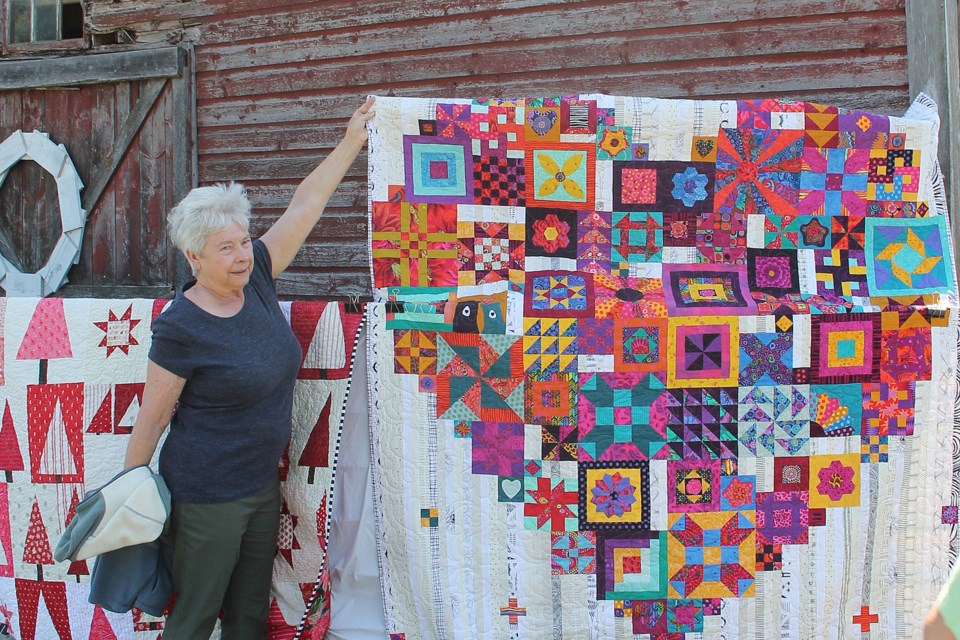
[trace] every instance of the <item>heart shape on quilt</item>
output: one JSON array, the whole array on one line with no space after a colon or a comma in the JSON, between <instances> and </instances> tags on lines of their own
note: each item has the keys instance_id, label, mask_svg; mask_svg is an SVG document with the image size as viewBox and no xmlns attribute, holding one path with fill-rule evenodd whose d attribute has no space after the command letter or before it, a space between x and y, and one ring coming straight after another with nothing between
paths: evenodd
<instances>
[{"instance_id":1,"label":"heart shape on quilt","mask_svg":"<svg viewBox=\"0 0 960 640\"><path fill-rule=\"evenodd\" d=\"M542 111L538 109L530 109L527 116L530 127L540 136L546 135L554 125L557 119L557 113L553 111Z\"/></svg>"},{"instance_id":2,"label":"heart shape on quilt","mask_svg":"<svg viewBox=\"0 0 960 640\"><path fill-rule=\"evenodd\" d=\"M520 480L512 478L504 478L501 483L501 487L504 495L508 498L512 499L520 492L522 485Z\"/></svg>"}]
</instances>

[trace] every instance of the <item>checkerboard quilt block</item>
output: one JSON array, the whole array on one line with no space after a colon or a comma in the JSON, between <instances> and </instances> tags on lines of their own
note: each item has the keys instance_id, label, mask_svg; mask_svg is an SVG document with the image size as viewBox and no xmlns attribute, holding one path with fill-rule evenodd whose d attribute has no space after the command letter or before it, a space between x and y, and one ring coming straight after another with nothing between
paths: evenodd
<instances>
[{"instance_id":1,"label":"checkerboard quilt block","mask_svg":"<svg viewBox=\"0 0 960 640\"><path fill-rule=\"evenodd\" d=\"M679 101L604 95L502 99L379 98L370 138L371 275L374 289L369 346L376 512L388 633L397 638L646 638L915 637L957 551L956 432L958 298L944 187L936 162L937 107L922 95L902 118L826 105L775 100Z\"/></svg>"},{"instance_id":2,"label":"checkerboard quilt block","mask_svg":"<svg viewBox=\"0 0 960 640\"><path fill-rule=\"evenodd\" d=\"M155 640L163 631L164 619L135 609L120 615L88 603L93 559L55 564L52 553L79 500L117 474L143 397L152 322L169 300L47 299L0 299L0 412L0 629L10 637L26 639L79 638L111 638L129 640ZM279 466L283 500L269 621L269 639L291 638L300 633L323 634L330 623L330 577L326 562L327 533L344 406L349 389L355 347L363 316L360 308L337 303L295 302L281 304L305 355L295 385L292 437ZM436 365L426 356L432 345L427 337L410 332L399 339L398 346L411 351L406 365L414 370Z\"/></svg>"}]
</instances>

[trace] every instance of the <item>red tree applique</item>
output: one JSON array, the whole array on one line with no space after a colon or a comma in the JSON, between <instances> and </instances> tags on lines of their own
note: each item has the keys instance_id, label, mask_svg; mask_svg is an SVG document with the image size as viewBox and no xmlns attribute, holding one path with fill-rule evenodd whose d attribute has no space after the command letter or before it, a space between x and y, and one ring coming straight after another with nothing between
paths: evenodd
<instances>
[{"instance_id":1,"label":"red tree applique","mask_svg":"<svg viewBox=\"0 0 960 640\"><path fill-rule=\"evenodd\" d=\"M24 545L23 562L27 564L36 564L38 568L38 581L43 581L42 565L53 565L54 561L47 532L40 511L38 502L35 498L29 520L30 524L26 535Z\"/></svg>"},{"instance_id":2,"label":"red tree applique","mask_svg":"<svg viewBox=\"0 0 960 640\"><path fill-rule=\"evenodd\" d=\"M47 378L47 359L72 358L72 351L64 313L63 298L46 298L39 301L17 353L17 360L40 360L39 383L45 385Z\"/></svg>"},{"instance_id":3,"label":"red tree applique","mask_svg":"<svg viewBox=\"0 0 960 640\"><path fill-rule=\"evenodd\" d=\"M112 408L113 402L113 392L111 387L107 392L99 407L96 411L87 428L85 433L92 434L110 434L113 430L113 412ZM89 390L92 385L87 385Z\"/></svg>"},{"instance_id":4,"label":"red tree applique","mask_svg":"<svg viewBox=\"0 0 960 640\"><path fill-rule=\"evenodd\" d=\"M75 576L77 583L81 582L80 576L84 576L91 575L86 560L78 560L73 562L72 561L66 574Z\"/></svg>"},{"instance_id":5,"label":"red tree applique","mask_svg":"<svg viewBox=\"0 0 960 640\"><path fill-rule=\"evenodd\" d=\"M76 577L77 582L80 583L80 576L90 575L89 569L86 560L78 560L71 563L68 569L67 573ZM76 487L73 490L70 507L65 520L65 526L69 524L76 515L76 506L80 501ZM112 636L102 636L105 637L114 637ZM91 636L94 637L102 637L100 636Z\"/></svg>"},{"instance_id":6,"label":"red tree applique","mask_svg":"<svg viewBox=\"0 0 960 640\"><path fill-rule=\"evenodd\" d=\"M313 428L298 462L299 466L309 467L308 478L308 483L313 485L315 477L315 468L328 466L330 425L330 417L332 405L332 396L329 396Z\"/></svg>"},{"instance_id":7,"label":"red tree applique","mask_svg":"<svg viewBox=\"0 0 960 640\"><path fill-rule=\"evenodd\" d=\"M75 487L72 492L71 502L64 522L65 526L70 524L72 520L76 515L76 507L80 501L78 493Z\"/></svg>"},{"instance_id":8,"label":"red tree applique","mask_svg":"<svg viewBox=\"0 0 960 640\"><path fill-rule=\"evenodd\" d=\"M8 484L12 482L12 471L24 471L24 464L8 400L6 401L2 419L0 423L0 470L5 471L5 479Z\"/></svg>"},{"instance_id":9,"label":"red tree applique","mask_svg":"<svg viewBox=\"0 0 960 640\"><path fill-rule=\"evenodd\" d=\"M117 640L117 637L104 611L100 606L96 606L94 612L91 624L89 638L100 640Z\"/></svg>"}]
</instances>

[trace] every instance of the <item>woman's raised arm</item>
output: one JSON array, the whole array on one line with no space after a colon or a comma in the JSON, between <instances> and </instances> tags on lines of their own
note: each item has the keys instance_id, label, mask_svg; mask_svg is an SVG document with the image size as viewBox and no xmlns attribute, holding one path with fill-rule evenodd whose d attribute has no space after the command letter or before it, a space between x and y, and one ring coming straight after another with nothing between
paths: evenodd
<instances>
[{"instance_id":1,"label":"woman's raised arm","mask_svg":"<svg viewBox=\"0 0 960 640\"><path fill-rule=\"evenodd\" d=\"M328 201L367 140L366 123L375 116L371 109L375 100L372 96L353 113L344 136L337 146L298 186L286 211L261 238L269 251L272 263L272 274L275 278L288 267L311 231L319 220Z\"/></svg>"}]
</instances>

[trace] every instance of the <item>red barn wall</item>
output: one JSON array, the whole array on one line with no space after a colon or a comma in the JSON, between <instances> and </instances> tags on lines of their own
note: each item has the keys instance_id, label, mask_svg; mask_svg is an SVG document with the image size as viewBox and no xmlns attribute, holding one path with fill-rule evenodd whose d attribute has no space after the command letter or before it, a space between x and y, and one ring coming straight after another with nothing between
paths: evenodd
<instances>
[{"instance_id":1,"label":"red barn wall","mask_svg":"<svg viewBox=\"0 0 960 640\"><path fill-rule=\"evenodd\" d=\"M781 96L900 115L909 104L905 0L727 0L722 3L674 0L536 0L434 1L392 0L315 2L234 0L179 2L168 0L88 1L87 28L102 41L115 34L139 47L192 43L195 70L198 183L238 180L246 184L254 207L254 233L260 233L282 212L299 180L336 144L346 119L367 94L460 97L591 93L694 98ZM330 203L327 214L278 286L284 296L343 296L369 293L366 257L366 157L362 154Z\"/></svg>"}]
</instances>

